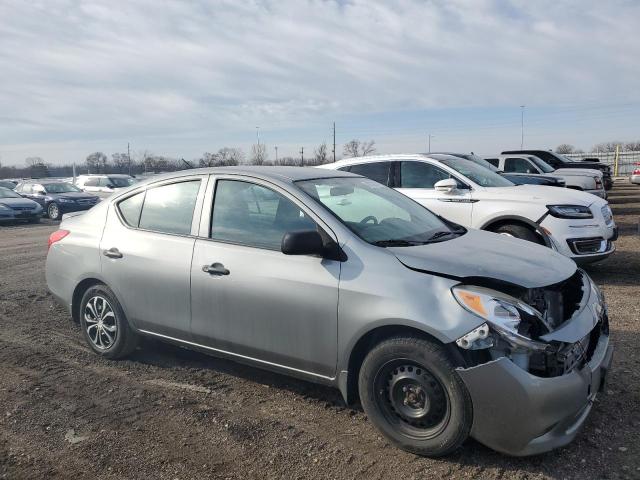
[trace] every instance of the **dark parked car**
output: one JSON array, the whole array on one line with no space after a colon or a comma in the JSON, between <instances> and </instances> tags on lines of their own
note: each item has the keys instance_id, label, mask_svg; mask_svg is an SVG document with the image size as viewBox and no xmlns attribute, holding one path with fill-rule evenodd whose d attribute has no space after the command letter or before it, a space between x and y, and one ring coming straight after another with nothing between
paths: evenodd
<instances>
[{"instance_id":1,"label":"dark parked car","mask_svg":"<svg viewBox=\"0 0 640 480\"><path fill-rule=\"evenodd\" d=\"M562 179L548 175L544 175L507 172L503 172L484 159L472 153L468 154L464 153L439 153L435 155L450 155L472 161L489 169L497 173L517 185L522 185L526 184L562 187L566 187L566 182Z\"/></svg>"},{"instance_id":2,"label":"dark parked car","mask_svg":"<svg viewBox=\"0 0 640 480\"><path fill-rule=\"evenodd\" d=\"M6 188L12 190L16 187L16 183L9 180L0 180L0 187L2 188Z\"/></svg>"},{"instance_id":3,"label":"dark parked car","mask_svg":"<svg viewBox=\"0 0 640 480\"><path fill-rule=\"evenodd\" d=\"M14 191L40 204L45 210L48 217L54 220L58 220L65 213L87 210L96 205L99 201L99 197L84 192L72 184L64 182L51 181L28 181L20 183Z\"/></svg>"},{"instance_id":4,"label":"dark parked car","mask_svg":"<svg viewBox=\"0 0 640 480\"><path fill-rule=\"evenodd\" d=\"M42 207L38 203L21 196L9 188L0 187L0 222L9 221L23 220L35 223L39 221L42 215L43 211Z\"/></svg>"},{"instance_id":5,"label":"dark parked car","mask_svg":"<svg viewBox=\"0 0 640 480\"><path fill-rule=\"evenodd\" d=\"M605 190L610 190L613 185L610 166L604 164L598 161L582 161L574 160L560 154L547 150L512 150L508 151L503 151L502 154L529 154L534 155L541 159L556 169L567 168L575 168L586 169L584 168L599 170L603 172L603 179Z\"/></svg>"}]
</instances>

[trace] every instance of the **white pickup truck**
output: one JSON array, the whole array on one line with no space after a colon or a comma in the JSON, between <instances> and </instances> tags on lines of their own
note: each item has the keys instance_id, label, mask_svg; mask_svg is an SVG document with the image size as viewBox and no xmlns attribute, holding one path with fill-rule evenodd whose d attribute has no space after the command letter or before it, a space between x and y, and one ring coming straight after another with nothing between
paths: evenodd
<instances>
[{"instance_id":1,"label":"white pickup truck","mask_svg":"<svg viewBox=\"0 0 640 480\"><path fill-rule=\"evenodd\" d=\"M555 169L538 157L530 154L503 154L490 157L484 157L484 159L505 173L514 173L541 174L555 176L561 178L565 181L567 188L584 191L605 199L607 198L606 192L604 188L603 175L601 171L593 169L587 169L567 168Z\"/></svg>"}]
</instances>

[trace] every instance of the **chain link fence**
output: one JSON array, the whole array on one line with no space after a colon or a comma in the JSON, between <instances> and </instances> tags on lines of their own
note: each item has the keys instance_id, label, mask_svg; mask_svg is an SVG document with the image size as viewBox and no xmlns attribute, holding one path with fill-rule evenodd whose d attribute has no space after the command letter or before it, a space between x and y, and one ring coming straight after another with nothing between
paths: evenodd
<instances>
[{"instance_id":1,"label":"chain link fence","mask_svg":"<svg viewBox=\"0 0 640 480\"><path fill-rule=\"evenodd\" d=\"M615 171L615 166L616 154L618 157L618 165L617 176L629 176L633 170L640 167L640 151L621 151L617 154L614 152L598 152L575 154L565 154L566 157L582 160L580 159L598 158L600 162L611 166L612 172L613 174Z\"/></svg>"}]
</instances>

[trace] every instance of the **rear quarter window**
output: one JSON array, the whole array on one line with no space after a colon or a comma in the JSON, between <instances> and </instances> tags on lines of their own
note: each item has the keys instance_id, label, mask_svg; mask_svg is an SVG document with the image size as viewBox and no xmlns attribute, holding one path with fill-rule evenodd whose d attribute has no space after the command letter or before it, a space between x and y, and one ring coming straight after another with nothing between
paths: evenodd
<instances>
[{"instance_id":1,"label":"rear quarter window","mask_svg":"<svg viewBox=\"0 0 640 480\"><path fill-rule=\"evenodd\" d=\"M117 206L122 218L127 225L137 228L138 227L144 199L145 192L141 192L137 194L127 198L124 200L119 202Z\"/></svg>"}]
</instances>

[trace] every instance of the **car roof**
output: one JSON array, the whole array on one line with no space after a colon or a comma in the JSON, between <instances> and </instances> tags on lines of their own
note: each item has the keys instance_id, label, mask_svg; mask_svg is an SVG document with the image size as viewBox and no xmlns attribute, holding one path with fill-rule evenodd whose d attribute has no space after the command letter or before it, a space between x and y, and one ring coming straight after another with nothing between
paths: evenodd
<instances>
[{"instance_id":1,"label":"car roof","mask_svg":"<svg viewBox=\"0 0 640 480\"><path fill-rule=\"evenodd\" d=\"M155 176L144 180L145 183L185 176L208 174L219 175L243 175L252 176L264 179L273 179L289 183L297 181L324 178L347 177L359 177L357 175L345 172L307 167L283 166L231 166L227 167L213 167L183 170Z\"/></svg>"},{"instance_id":2,"label":"car roof","mask_svg":"<svg viewBox=\"0 0 640 480\"><path fill-rule=\"evenodd\" d=\"M436 162L448 158L460 160L460 159L464 160L465 159L452 154L418 153L401 153L397 154L385 154L360 157L352 157L338 161L332 164L327 165L350 165L354 163L366 163L378 161L394 161L399 159L413 161L432 160Z\"/></svg>"}]
</instances>

